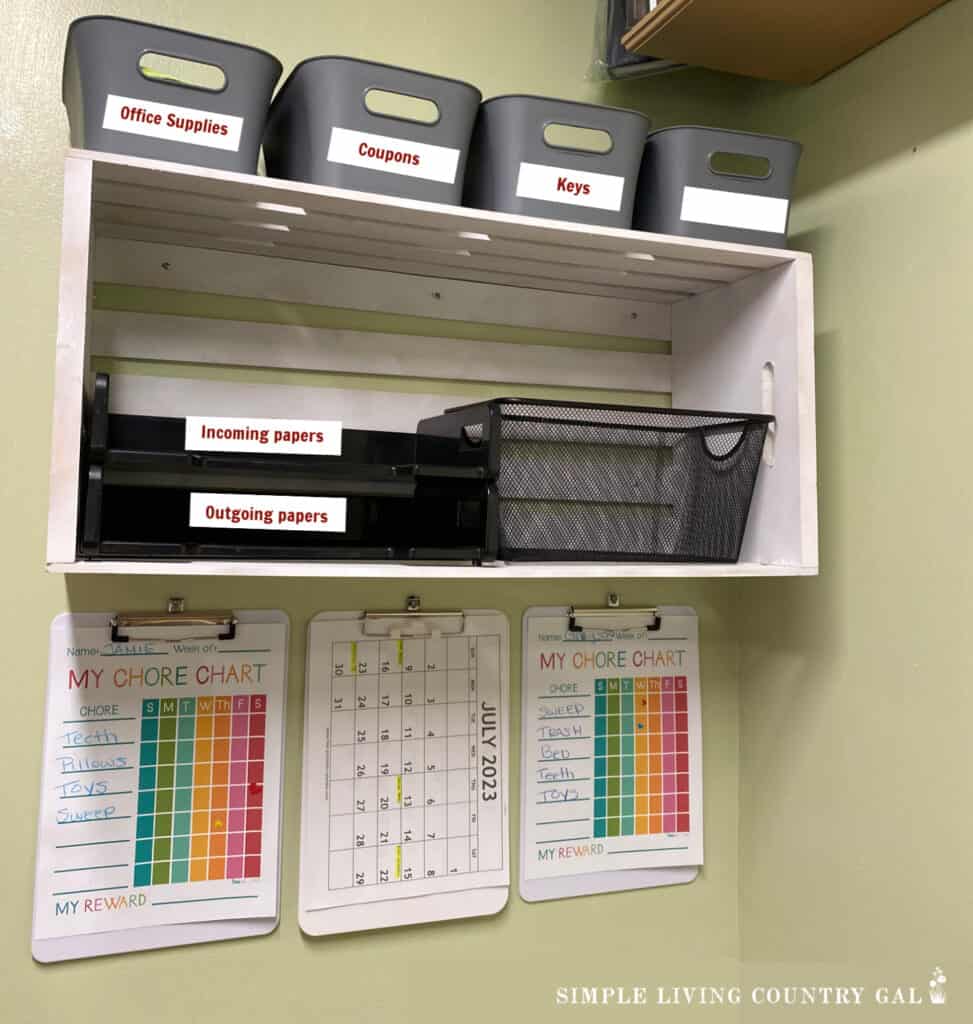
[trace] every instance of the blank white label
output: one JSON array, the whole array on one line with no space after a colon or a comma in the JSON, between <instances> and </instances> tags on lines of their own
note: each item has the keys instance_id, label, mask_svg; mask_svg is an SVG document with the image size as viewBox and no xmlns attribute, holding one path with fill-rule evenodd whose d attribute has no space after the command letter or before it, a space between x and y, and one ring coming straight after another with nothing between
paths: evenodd
<instances>
[{"instance_id":1,"label":"blank white label","mask_svg":"<svg viewBox=\"0 0 973 1024\"><path fill-rule=\"evenodd\" d=\"M451 184L455 182L460 154L458 149L421 143L410 140L333 127L327 155L327 161Z\"/></svg>"},{"instance_id":2,"label":"blank white label","mask_svg":"<svg viewBox=\"0 0 973 1024\"><path fill-rule=\"evenodd\" d=\"M574 206L583 206L620 212L625 182L624 177L569 169L526 162L520 164L515 196L561 203Z\"/></svg>"},{"instance_id":3,"label":"blank white label","mask_svg":"<svg viewBox=\"0 0 973 1024\"><path fill-rule=\"evenodd\" d=\"M780 234L786 232L789 204L787 199L761 196L694 187L684 187L680 219L685 221Z\"/></svg>"},{"instance_id":4,"label":"blank white label","mask_svg":"<svg viewBox=\"0 0 973 1024\"><path fill-rule=\"evenodd\" d=\"M185 427L185 448L189 451L239 452L257 452L283 454L332 456L341 454L342 426L340 421L295 420L229 417L188 416Z\"/></svg>"},{"instance_id":5,"label":"blank white label","mask_svg":"<svg viewBox=\"0 0 973 1024\"><path fill-rule=\"evenodd\" d=\"M238 151L244 120L240 117L110 94L107 96L102 128L229 151Z\"/></svg>"},{"instance_id":6,"label":"blank white label","mask_svg":"<svg viewBox=\"0 0 973 1024\"><path fill-rule=\"evenodd\" d=\"M347 499L341 498L191 492L189 526L222 529L245 529L342 533L346 531Z\"/></svg>"}]
</instances>

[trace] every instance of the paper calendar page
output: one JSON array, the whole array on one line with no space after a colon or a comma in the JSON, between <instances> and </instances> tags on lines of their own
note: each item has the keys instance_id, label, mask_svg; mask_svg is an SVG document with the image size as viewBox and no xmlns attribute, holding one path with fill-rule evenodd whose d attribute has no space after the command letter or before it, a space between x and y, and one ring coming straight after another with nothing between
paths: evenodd
<instances>
[{"instance_id":1,"label":"paper calendar page","mask_svg":"<svg viewBox=\"0 0 973 1024\"><path fill-rule=\"evenodd\" d=\"M701 865L703 861L700 697L696 616L688 609L662 611L659 631L647 630L645 621L618 614L622 621L609 628L571 629L567 610L548 609L525 616L523 695L522 787L522 874L526 882L602 873ZM665 884L693 878L662 875ZM597 890L583 888L564 896ZM648 875L640 884L655 884Z\"/></svg>"},{"instance_id":2,"label":"paper calendar page","mask_svg":"<svg viewBox=\"0 0 973 1024\"><path fill-rule=\"evenodd\" d=\"M90 935L90 946L79 942L51 959L164 944L132 937L130 944L103 946L102 933L277 916L281 776L287 621L239 622L234 639L146 640L112 643L106 615L99 625L77 626L74 616L60 616L52 627L37 852L33 933L35 943ZM174 941L185 942L226 936L182 930ZM159 636L180 630L158 629Z\"/></svg>"},{"instance_id":3,"label":"paper calendar page","mask_svg":"<svg viewBox=\"0 0 973 1024\"><path fill-rule=\"evenodd\" d=\"M456 629L419 636L376 636L365 632L359 612L345 617L321 616L309 626L302 825L301 882L302 927L315 934L494 912L504 905L509 882L507 753L509 722L507 687L508 637L506 619L497 613L467 613L448 624ZM488 898L470 902L477 890Z\"/></svg>"}]
</instances>

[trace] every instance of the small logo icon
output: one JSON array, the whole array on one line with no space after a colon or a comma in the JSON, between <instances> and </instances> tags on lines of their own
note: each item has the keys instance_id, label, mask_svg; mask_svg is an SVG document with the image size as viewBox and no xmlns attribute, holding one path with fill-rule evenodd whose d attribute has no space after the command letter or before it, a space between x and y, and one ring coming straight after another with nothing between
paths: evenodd
<instances>
[{"instance_id":1,"label":"small logo icon","mask_svg":"<svg viewBox=\"0 0 973 1024\"><path fill-rule=\"evenodd\" d=\"M932 972L929 983L930 995L930 1002L939 1005L945 1004L947 999L945 987L947 979L941 967L936 966Z\"/></svg>"}]
</instances>

